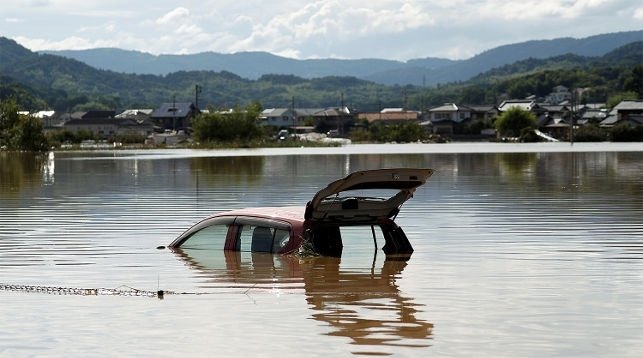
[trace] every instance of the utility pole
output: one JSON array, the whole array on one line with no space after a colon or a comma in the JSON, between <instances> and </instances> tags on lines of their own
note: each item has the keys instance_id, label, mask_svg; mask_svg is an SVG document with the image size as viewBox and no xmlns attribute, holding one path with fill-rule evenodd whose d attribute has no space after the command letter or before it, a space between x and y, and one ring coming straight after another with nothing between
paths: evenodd
<instances>
[{"instance_id":1,"label":"utility pole","mask_svg":"<svg viewBox=\"0 0 643 358\"><path fill-rule=\"evenodd\" d=\"M173 99L172 111L173 115L172 126L174 131L176 131L176 110L177 112L176 103L176 97L174 94Z\"/></svg>"},{"instance_id":2,"label":"utility pole","mask_svg":"<svg viewBox=\"0 0 643 358\"><path fill-rule=\"evenodd\" d=\"M342 91L340 94L340 105L341 103L340 111L338 111L337 123L337 127L338 135L340 135L341 137L342 132L340 122L341 124L341 119L343 115L344 111L344 95Z\"/></svg>"},{"instance_id":3,"label":"utility pole","mask_svg":"<svg viewBox=\"0 0 643 358\"><path fill-rule=\"evenodd\" d=\"M202 91L202 87L197 84L196 86L195 84L195 106L197 111L199 111L199 95Z\"/></svg>"},{"instance_id":4,"label":"utility pole","mask_svg":"<svg viewBox=\"0 0 643 358\"><path fill-rule=\"evenodd\" d=\"M292 96L291 101L291 110L292 126L292 130L294 134L296 132L295 127L296 118L295 107L295 98L296 97Z\"/></svg>"},{"instance_id":5,"label":"utility pole","mask_svg":"<svg viewBox=\"0 0 643 358\"><path fill-rule=\"evenodd\" d=\"M574 146L573 145L574 139L574 131L575 107L574 109L575 103L575 91L572 87L571 92L571 98L570 121L570 145Z\"/></svg>"}]
</instances>

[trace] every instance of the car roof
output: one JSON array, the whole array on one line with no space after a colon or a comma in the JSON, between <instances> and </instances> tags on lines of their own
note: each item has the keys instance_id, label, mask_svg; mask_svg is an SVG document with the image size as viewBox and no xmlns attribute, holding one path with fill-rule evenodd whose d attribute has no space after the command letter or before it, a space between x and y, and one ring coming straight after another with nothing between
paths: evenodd
<instances>
[{"instance_id":1,"label":"car roof","mask_svg":"<svg viewBox=\"0 0 643 358\"><path fill-rule=\"evenodd\" d=\"M304 216L305 206L285 206L283 207L258 207L239 209L224 212L213 215L213 217L233 216L237 217L241 216L246 217L260 218L276 220L281 220L293 223L299 223L304 221Z\"/></svg>"}]
</instances>

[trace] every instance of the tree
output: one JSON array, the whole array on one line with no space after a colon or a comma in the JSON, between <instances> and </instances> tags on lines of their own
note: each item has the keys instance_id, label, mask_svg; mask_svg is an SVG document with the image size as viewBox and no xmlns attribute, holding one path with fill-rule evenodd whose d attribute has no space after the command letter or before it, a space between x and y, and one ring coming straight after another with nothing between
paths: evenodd
<instances>
[{"instance_id":1,"label":"tree","mask_svg":"<svg viewBox=\"0 0 643 358\"><path fill-rule=\"evenodd\" d=\"M638 94L638 98L643 98L643 65L638 65L640 66L635 66L632 70L631 76L626 79L624 83L624 88L626 91L633 92Z\"/></svg>"},{"instance_id":2,"label":"tree","mask_svg":"<svg viewBox=\"0 0 643 358\"><path fill-rule=\"evenodd\" d=\"M18 107L15 100L11 99L0 103L0 146L10 150L45 151L48 147L47 140L43 132L42 122L38 119L32 116L19 114Z\"/></svg>"},{"instance_id":3,"label":"tree","mask_svg":"<svg viewBox=\"0 0 643 358\"><path fill-rule=\"evenodd\" d=\"M202 142L231 142L238 141L247 142L262 137L263 131L257 119L260 112L260 107L257 103L253 103L244 110L236 107L231 113L225 113L217 112L200 115L193 120L192 126L195 139Z\"/></svg>"},{"instance_id":4,"label":"tree","mask_svg":"<svg viewBox=\"0 0 643 358\"><path fill-rule=\"evenodd\" d=\"M517 107L513 107L501 114L497 119L495 124L496 128L501 135L507 137L516 137L520 135L525 128L535 128L536 122L536 118L534 114L530 112Z\"/></svg>"},{"instance_id":5,"label":"tree","mask_svg":"<svg viewBox=\"0 0 643 358\"><path fill-rule=\"evenodd\" d=\"M637 99L638 94L634 92L619 92L609 97L606 104L608 108L612 108L614 107L624 100L633 100Z\"/></svg>"}]
</instances>

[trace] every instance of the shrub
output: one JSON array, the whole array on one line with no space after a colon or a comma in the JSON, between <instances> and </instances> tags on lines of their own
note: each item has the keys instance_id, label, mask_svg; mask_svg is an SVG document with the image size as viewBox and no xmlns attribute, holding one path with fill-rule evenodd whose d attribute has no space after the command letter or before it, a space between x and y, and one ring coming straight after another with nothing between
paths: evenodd
<instances>
[{"instance_id":1,"label":"shrub","mask_svg":"<svg viewBox=\"0 0 643 358\"><path fill-rule=\"evenodd\" d=\"M608 138L608 133L603 129L596 124L587 124L589 125L582 126L575 131L574 132L574 141L579 142L597 142L606 141Z\"/></svg>"},{"instance_id":2,"label":"shrub","mask_svg":"<svg viewBox=\"0 0 643 358\"><path fill-rule=\"evenodd\" d=\"M611 129L611 135L612 141L617 142L626 142L643 141L643 126L641 125L634 127L630 126L626 124L618 124Z\"/></svg>"}]
</instances>

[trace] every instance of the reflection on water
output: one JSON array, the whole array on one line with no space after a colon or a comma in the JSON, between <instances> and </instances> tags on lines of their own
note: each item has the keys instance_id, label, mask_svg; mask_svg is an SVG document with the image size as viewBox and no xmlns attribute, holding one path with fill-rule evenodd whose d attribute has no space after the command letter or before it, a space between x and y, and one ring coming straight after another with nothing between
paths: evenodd
<instances>
[{"instance_id":1,"label":"reflection on water","mask_svg":"<svg viewBox=\"0 0 643 358\"><path fill-rule=\"evenodd\" d=\"M0 197L5 196L14 196L25 190L37 188L44 182L49 183L53 181L53 176L54 164L53 156L24 152L8 152L0 151Z\"/></svg>"},{"instance_id":2,"label":"reflection on water","mask_svg":"<svg viewBox=\"0 0 643 358\"><path fill-rule=\"evenodd\" d=\"M255 185L260 182L261 175L264 167L265 157L256 156L252 157L247 156L245 157L199 157L191 158L191 169L199 180L203 180L206 184L210 184L214 185L232 181L248 185Z\"/></svg>"},{"instance_id":3,"label":"reflection on water","mask_svg":"<svg viewBox=\"0 0 643 358\"><path fill-rule=\"evenodd\" d=\"M192 269L197 271L204 288L233 288L285 290L303 289L308 303L313 312L312 318L333 328L327 335L350 338L352 344L362 347L358 352L365 353L369 346L377 347L374 352L381 352L383 346L428 347L434 325L417 317L418 310L421 305L401 293L396 282L407 264L406 260L384 260L381 267L359 268L359 263L354 260L347 269L340 258L326 257L311 257L303 258L257 253L184 249L177 249L173 252Z\"/></svg>"}]
</instances>

